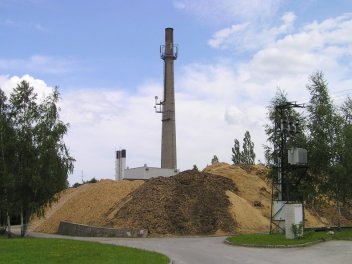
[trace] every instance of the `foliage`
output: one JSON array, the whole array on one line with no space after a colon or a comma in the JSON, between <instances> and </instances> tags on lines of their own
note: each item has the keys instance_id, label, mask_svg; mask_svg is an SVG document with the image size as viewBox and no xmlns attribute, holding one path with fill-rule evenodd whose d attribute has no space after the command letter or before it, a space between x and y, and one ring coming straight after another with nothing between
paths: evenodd
<instances>
[{"instance_id":1,"label":"foliage","mask_svg":"<svg viewBox=\"0 0 352 264\"><path fill-rule=\"evenodd\" d=\"M194 164L192 170L196 171L200 171L199 170L196 164Z\"/></svg>"},{"instance_id":2,"label":"foliage","mask_svg":"<svg viewBox=\"0 0 352 264\"><path fill-rule=\"evenodd\" d=\"M92 179L87 182L88 183L97 183L97 181L94 176Z\"/></svg>"},{"instance_id":3,"label":"foliage","mask_svg":"<svg viewBox=\"0 0 352 264\"><path fill-rule=\"evenodd\" d=\"M211 164L214 164L219 163L219 160L217 156L215 154L211 161Z\"/></svg>"},{"instance_id":4,"label":"foliage","mask_svg":"<svg viewBox=\"0 0 352 264\"><path fill-rule=\"evenodd\" d=\"M308 140L309 174L315 180L314 184L321 194L326 195L337 202L339 207L339 203L352 199L351 182L351 166L352 158L350 153L350 149L352 142L351 126L349 123L351 111L351 102L349 97L341 109L344 116L341 116L333 104L329 96L327 83L322 72L317 72L310 77L310 82L307 87L311 95L311 99L307 108L309 121L308 128L309 133Z\"/></svg>"},{"instance_id":5,"label":"foliage","mask_svg":"<svg viewBox=\"0 0 352 264\"><path fill-rule=\"evenodd\" d=\"M346 124L351 125L352 123L352 98L348 96L345 101L341 107L341 109L342 117L346 120Z\"/></svg>"},{"instance_id":6,"label":"foliage","mask_svg":"<svg viewBox=\"0 0 352 264\"><path fill-rule=\"evenodd\" d=\"M341 108L343 122L340 137L337 162L338 161L337 175L335 183L335 191L338 196L338 200L343 203L348 203L352 202L352 151L351 153L352 145L352 100L349 96L344 103ZM331 178L330 183L334 184L333 178Z\"/></svg>"},{"instance_id":7,"label":"foliage","mask_svg":"<svg viewBox=\"0 0 352 264\"><path fill-rule=\"evenodd\" d=\"M292 231L294 234L294 238L297 239L303 239L304 235L303 237L304 227L302 220L299 224L292 224Z\"/></svg>"},{"instance_id":8,"label":"foliage","mask_svg":"<svg viewBox=\"0 0 352 264\"><path fill-rule=\"evenodd\" d=\"M73 188L77 188L82 185L83 184L81 184L77 182L73 184L72 187Z\"/></svg>"},{"instance_id":9,"label":"foliage","mask_svg":"<svg viewBox=\"0 0 352 264\"><path fill-rule=\"evenodd\" d=\"M245 134L243 141L243 150L241 155L242 159L242 163L246 165L253 165L255 162L255 156L256 156L254 152L254 144L251 140L250 132L246 131Z\"/></svg>"},{"instance_id":10,"label":"foliage","mask_svg":"<svg viewBox=\"0 0 352 264\"><path fill-rule=\"evenodd\" d=\"M328 93L327 84L321 72L318 72L310 77L310 83L306 86L312 96L307 107L309 123L307 127L309 132L308 137L308 155L311 173L321 178L319 182L321 183L321 187L325 184L328 176L329 168L334 163L334 151L333 149L336 138L334 129L335 117L334 108Z\"/></svg>"},{"instance_id":11,"label":"foliage","mask_svg":"<svg viewBox=\"0 0 352 264\"><path fill-rule=\"evenodd\" d=\"M246 131L245 134L243 141L243 146L242 144L243 149L241 152L240 148L240 144L238 140L236 138L234 141L234 146L232 149L232 160L234 164L252 165L255 163L255 159L254 144L251 140L251 137L249 131Z\"/></svg>"},{"instance_id":12,"label":"foliage","mask_svg":"<svg viewBox=\"0 0 352 264\"><path fill-rule=\"evenodd\" d=\"M96 183L98 182L97 178L96 180L94 176L91 180L87 181L83 181L83 183L79 183L77 182L72 185L72 188L77 188L82 185L89 183Z\"/></svg>"},{"instance_id":13,"label":"foliage","mask_svg":"<svg viewBox=\"0 0 352 264\"><path fill-rule=\"evenodd\" d=\"M280 144L280 136L276 131L280 123L280 116L278 113L277 108L288 103L287 94L284 90L278 89L274 97L267 108L267 118L269 119L269 123L264 126L268 144L264 145L264 152L265 162L267 166L273 165L277 165L278 163L277 157L279 156ZM295 146L304 147L306 146L306 139L304 134L305 128L305 120L301 113L292 108L288 108L285 113L286 117L291 117L292 119L297 121L300 125L297 129L295 136L288 137L286 143L288 149Z\"/></svg>"},{"instance_id":14,"label":"foliage","mask_svg":"<svg viewBox=\"0 0 352 264\"><path fill-rule=\"evenodd\" d=\"M236 164L237 165L242 163L241 153L240 148L240 144L238 140L236 138L234 141L234 147L232 149L232 158L233 164Z\"/></svg>"},{"instance_id":15,"label":"foliage","mask_svg":"<svg viewBox=\"0 0 352 264\"><path fill-rule=\"evenodd\" d=\"M25 225L29 220L32 213L39 215L43 215L43 208L55 200L54 194L67 187L67 177L68 173L72 172L74 159L70 155L68 150L63 140L64 135L67 133L68 125L63 123L59 118L59 110L57 107L59 96L57 89L47 96L41 101L39 101L33 87L30 86L28 82L22 80L12 92L9 99L5 98L3 93L0 89L1 105L1 128L0 132L1 154L1 169L0 176L3 180L0 186L4 191L4 195L0 197L0 208L6 208L7 214L21 216L22 227L21 232L23 236L25 232Z\"/></svg>"},{"instance_id":16,"label":"foliage","mask_svg":"<svg viewBox=\"0 0 352 264\"><path fill-rule=\"evenodd\" d=\"M281 114L292 117L300 123L300 133L293 137L286 137L280 138L281 134L274 132L280 124L277 114L278 106L282 105L288 102L287 95L284 91L279 90L268 108L268 115L269 123L265 127L265 131L268 137L267 141L268 145L264 145L266 164L277 168L279 163L277 159L281 150L286 153L288 148L295 147L306 148L308 152L308 162L309 168L308 172L299 183L299 188L295 191L303 194L308 205L312 205L323 202L322 196L326 196L337 201L339 207L339 203L344 203L352 200L352 173L352 155L349 150L352 148L352 130L351 125L352 117L352 99L348 97L338 113L330 98L327 83L322 72L316 72L309 77L309 81L306 87L309 92L311 97L307 106L307 115L305 116L297 112L292 108ZM297 173L289 170L285 176L289 181L294 182ZM277 173L273 170L270 175L274 177ZM285 139L285 145L279 145Z\"/></svg>"},{"instance_id":17,"label":"foliage","mask_svg":"<svg viewBox=\"0 0 352 264\"><path fill-rule=\"evenodd\" d=\"M98 243L78 241L71 240L49 239L21 238L6 240L0 238L0 251L1 259L6 259L6 263L10 264L13 263L57 263L111 263L146 263L163 264L169 263L169 258L161 254L142 250L119 246L111 245L105 245Z\"/></svg>"}]
</instances>

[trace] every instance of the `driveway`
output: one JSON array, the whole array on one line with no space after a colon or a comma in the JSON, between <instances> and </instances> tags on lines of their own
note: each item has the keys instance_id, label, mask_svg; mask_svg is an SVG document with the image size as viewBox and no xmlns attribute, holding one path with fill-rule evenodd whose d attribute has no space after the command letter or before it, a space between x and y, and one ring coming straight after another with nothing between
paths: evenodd
<instances>
[{"instance_id":1,"label":"driveway","mask_svg":"<svg viewBox=\"0 0 352 264\"><path fill-rule=\"evenodd\" d=\"M92 238L72 237L35 233L28 234L35 237L44 237L63 238L90 241L95 241L108 244L120 245L144 249L159 252L168 256L172 259L174 264L256 264L331 264L348 264L352 263L352 241L331 241L322 243L308 247L300 248L253 248L233 246L227 245L223 243L225 237L201 237L163 238L135 238L131 239L125 238Z\"/></svg>"}]
</instances>

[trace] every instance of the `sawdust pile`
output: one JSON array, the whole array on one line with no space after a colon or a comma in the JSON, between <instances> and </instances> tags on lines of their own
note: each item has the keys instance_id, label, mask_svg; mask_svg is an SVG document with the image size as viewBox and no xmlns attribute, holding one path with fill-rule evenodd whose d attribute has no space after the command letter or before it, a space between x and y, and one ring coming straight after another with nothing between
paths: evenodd
<instances>
[{"instance_id":1,"label":"sawdust pile","mask_svg":"<svg viewBox=\"0 0 352 264\"><path fill-rule=\"evenodd\" d=\"M352 226L352 209L351 207L347 205L343 207L343 205L340 209L340 218L339 220L338 213L338 209L335 202L331 201L329 203L325 204L313 209L312 207L308 212L312 215L313 219L318 219L323 223L321 226L338 226L339 224L342 226ZM320 225L314 225L314 224L311 226L318 226ZM307 216L304 217L307 218Z\"/></svg>"},{"instance_id":2,"label":"sawdust pile","mask_svg":"<svg viewBox=\"0 0 352 264\"><path fill-rule=\"evenodd\" d=\"M165 178L159 177L144 181L124 181L103 180L93 184L86 184L74 189L69 189L61 193L59 201L50 208L46 209L44 219L33 218L30 229L37 232L57 233L60 221L64 220L87 225L121 228L126 227L147 228L152 235L172 234L177 235L247 233L268 232L269 228L271 204L271 186L265 177L267 170L264 166L258 165L247 167L243 167L222 163L218 163L207 167L203 172L192 170L183 172L173 177ZM305 227L317 227L335 225L336 209L332 207L322 210L305 210ZM346 225L352 225L351 216L349 221L342 217L341 224Z\"/></svg>"},{"instance_id":3,"label":"sawdust pile","mask_svg":"<svg viewBox=\"0 0 352 264\"><path fill-rule=\"evenodd\" d=\"M243 167L222 163L218 163L207 167L204 171L228 178L235 182L238 189L237 193L228 192L228 196L231 204L229 209L233 217L238 224L237 232L243 233L260 232L265 232L269 231L271 203L271 188L269 183L265 178L267 170L264 166L256 165L257 166Z\"/></svg>"},{"instance_id":4,"label":"sawdust pile","mask_svg":"<svg viewBox=\"0 0 352 264\"><path fill-rule=\"evenodd\" d=\"M159 177L151 179L124 199L125 200L113 207L106 215L106 226L123 227L148 228L150 234L196 235L201 234L214 234L219 230L229 233L234 232L235 228L235 222L228 209L231 206L225 191L237 192L237 189L233 181L220 176L194 170L190 170L179 173L177 176L167 178L163 177Z\"/></svg>"},{"instance_id":5,"label":"sawdust pile","mask_svg":"<svg viewBox=\"0 0 352 264\"><path fill-rule=\"evenodd\" d=\"M261 165L249 166L237 166L224 163L219 163L207 167L204 171L223 176L232 179L240 191L236 194L229 193L229 198L231 202L230 210L238 225L237 232L244 233L265 232L269 231L271 207L271 183L266 179L267 168ZM331 225L331 222L324 215L310 209L305 209L305 227L321 227Z\"/></svg>"},{"instance_id":6,"label":"sawdust pile","mask_svg":"<svg viewBox=\"0 0 352 264\"><path fill-rule=\"evenodd\" d=\"M36 217L31 221L30 230L37 232L52 233L57 233L60 221L64 220L77 223L89 225L96 225L98 219L110 209L112 205L116 204L134 190L144 183L144 181L125 181L102 180L96 183L85 184L77 188L70 188L61 193L58 203L53 204L51 208L47 208L45 212L45 218L38 219Z\"/></svg>"},{"instance_id":7,"label":"sawdust pile","mask_svg":"<svg viewBox=\"0 0 352 264\"><path fill-rule=\"evenodd\" d=\"M224 163L220 163L206 167L204 171L223 176L232 179L236 184L239 190L237 194L228 193L231 204L230 210L234 218L238 224L237 232L243 233L266 232L269 230L271 206L271 182L268 181L265 176L268 170L265 166L260 165L250 166L237 166ZM313 227L338 226L337 210L333 202L328 205L317 208L305 208L304 214L305 222L305 227ZM341 208L341 213L340 222L342 226L352 226L352 217L351 208Z\"/></svg>"}]
</instances>

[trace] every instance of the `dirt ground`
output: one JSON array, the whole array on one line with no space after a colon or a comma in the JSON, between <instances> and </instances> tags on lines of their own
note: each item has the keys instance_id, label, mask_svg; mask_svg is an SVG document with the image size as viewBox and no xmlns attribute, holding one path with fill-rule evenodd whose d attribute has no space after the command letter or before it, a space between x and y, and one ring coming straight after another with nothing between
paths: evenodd
<instances>
[{"instance_id":1,"label":"dirt ground","mask_svg":"<svg viewBox=\"0 0 352 264\"><path fill-rule=\"evenodd\" d=\"M185 171L173 177L159 177L148 180L124 181L102 180L96 183L86 184L76 188L70 188L61 193L58 202L45 210L45 218L39 219L35 217L31 220L30 230L38 232L51 233L57 232L60 221L64 220L76 223L98 226L121 228L126 227L147 228L151 235L183 235L214 234L221 235L233 233L247 233L268 232L271 206L271 184L265 177L267 170L264 166L258 165L247 167L243 167L222 163L218 163L207 167L201 172L194 170ZM336 208L332 205L319 211L305 210L305 227L316 227L336 225ZM346 209L341 220L342 225L352 225L352 217Z\"/></svg>"}]
</instances>

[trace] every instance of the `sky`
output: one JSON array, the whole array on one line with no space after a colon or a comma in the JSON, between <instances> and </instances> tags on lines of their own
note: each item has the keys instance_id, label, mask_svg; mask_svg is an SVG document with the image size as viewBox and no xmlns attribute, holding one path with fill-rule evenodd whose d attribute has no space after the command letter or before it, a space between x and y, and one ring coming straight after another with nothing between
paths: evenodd
<instances>
[{"instance_id":1,"label":"sky","mask_svg":"<svg viewBox=\"0 0 352 264\"><path fill-rule=\"evenodd\" d=\"M115 151L122 148L127 150L127 167L150 166L159 168L161 145L161 115L154 112L154 96L162 97L163 87L163 62L160 58L159 49L164 42L164 30L168 27L174 28L174 41L180 50L175 65L176 117L178 167L180 170L191 169L195 163L200 170L205 167L216 154L221 162L231 163L231 151L235 137L242 143L245 132L249 131L255 146L256 162L263 161L263 146L266 142L264 126L267 122L267 107L279 88L287 92L289 100L304 103L309 102L309 94L306 88L310 76L317 71L323 71L334 103L339 106L352 92L352 0L323 1L322 0L116 0L0 0L0 88L9 94L19 81L26 80L33 86L40 97L49 93L54 86L59 86L61 119L70 125L65 141L72 156L76 159L74 173L68 177L70 184L84 180L114 178Z\"/></svg>"}]
</instances>

